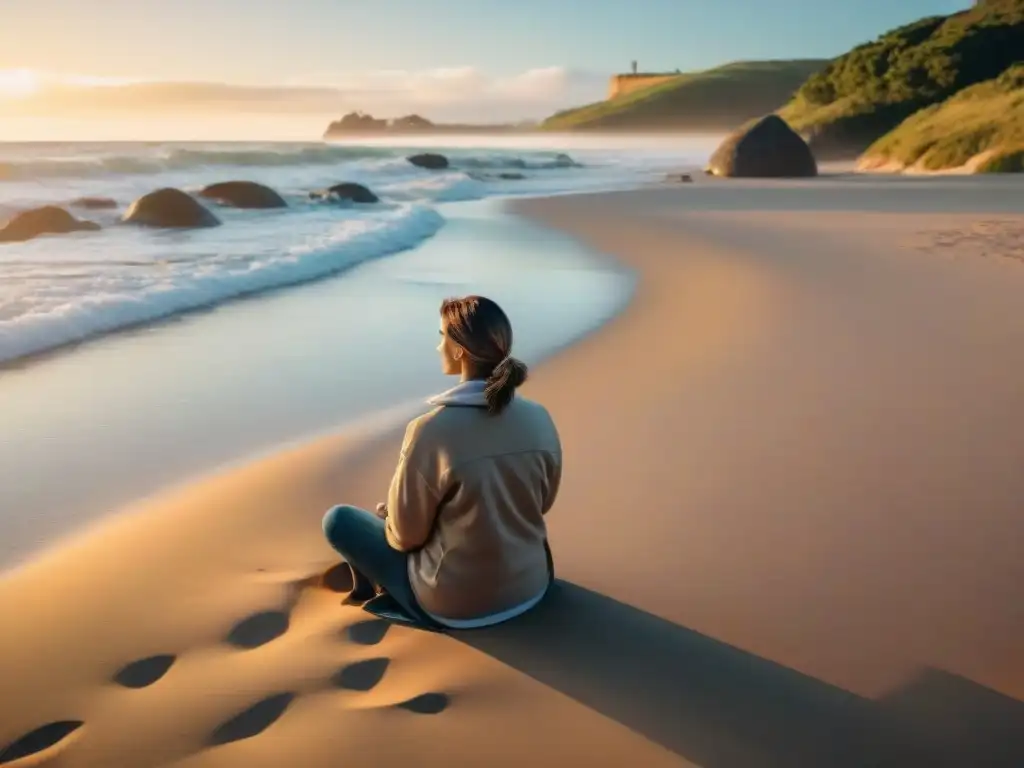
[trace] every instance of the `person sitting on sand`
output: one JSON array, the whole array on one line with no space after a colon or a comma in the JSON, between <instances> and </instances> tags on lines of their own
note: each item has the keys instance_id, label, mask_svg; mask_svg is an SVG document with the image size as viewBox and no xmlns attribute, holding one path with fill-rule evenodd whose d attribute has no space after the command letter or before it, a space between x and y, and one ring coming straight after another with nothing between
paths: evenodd
<instances>
[{"instance_id":1,"label":"person sitting on sand","mask_svg":"<svg viewBox=\"0 0 1024 768\"><path fill-rule=\"evenodd\" d=\"M494 301L477 295L443 301L440 311L440 352L444 374L461 376L459 385L427 401L434 408L409 423L386 503L377 505L377 514L347 505L332 507L323 520L324 535L352 569L354 588L350 600L367 600L377 594L390 596L414 622L427 627L470 628L492 625L520 615L541 601L554 577L544 518L556 499L562 471L561 440L546 408L514 394L527 378L527 366L510 355L513 335L508 317Z\"/></svg>"}]
</instances>

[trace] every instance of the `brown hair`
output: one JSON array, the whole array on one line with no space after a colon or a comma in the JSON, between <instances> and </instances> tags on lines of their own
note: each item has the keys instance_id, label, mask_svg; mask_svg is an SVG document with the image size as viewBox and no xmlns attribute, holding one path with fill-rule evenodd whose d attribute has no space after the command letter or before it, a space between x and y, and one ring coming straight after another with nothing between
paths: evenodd
<instances>
[{"instance_id":1,"label":"brown hair","mask_svg":"<svg viewBox=\"0 0 1024 768\"><path fill-rule=\"evenodd\" d=\"M440 314L446 321L446 335L466 352L476 378L486 379L485 395L489 412L500 413L512 400L516 389L526 381L528 373L527 365L510 355L513 338L511 323L505 313L493 300L480 296L468 296L461 298L446 299L442 302Z\"/></svg>"}]
</instances>

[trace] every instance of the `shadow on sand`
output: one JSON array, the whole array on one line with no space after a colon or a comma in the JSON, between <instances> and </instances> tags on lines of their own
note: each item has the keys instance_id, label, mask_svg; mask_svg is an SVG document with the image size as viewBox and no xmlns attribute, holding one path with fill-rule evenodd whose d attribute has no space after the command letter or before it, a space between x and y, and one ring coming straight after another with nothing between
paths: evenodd
<instances>
[{"instance_id":1,"label":"shadow on sand","mask_svg":"<svg viewBox=\"0 0 1024 768\"><path fill-rule=\"evenodd\" d=\"M878 700L867 699L570 583L557 580L546 600L531 613L497 628L452 633L456 638L639 733L704 768L760 768L770 766L861 767L872 766L971 766L979 768L1024 767L1024 703L940 670L927 669L908 684Z\"/></svg>"}]
</instances>

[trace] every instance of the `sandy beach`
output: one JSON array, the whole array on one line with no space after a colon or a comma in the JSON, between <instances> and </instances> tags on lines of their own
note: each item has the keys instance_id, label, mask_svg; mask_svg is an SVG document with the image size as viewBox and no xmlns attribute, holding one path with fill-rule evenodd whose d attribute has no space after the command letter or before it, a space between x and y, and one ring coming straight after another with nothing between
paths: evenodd
<instances>
[{"instance_id":1,"label":"sandy beach","mask_svg":"<svg viewBox=\"0 0 1024 768\"><path fill-rule=\"evenodd\" d=\"M874 175L791 182L697 182L675 187L511 202L512 212L571 235L632 271L638 280L631 303L601 329L534 368L523 394L547 404L560 428L566 457L562 492L548 520L559 584L538 610L499 628L441 635L390 627L345 604L319 524L325 508L342 501L370 507L383 497L397 454L402 425L329 435L174 489L125 510L0 579L0 750L0 765L69 767L454 766L1014 766L1024 764L1024 558L1024 312L1024 187L1014 179L892 178Z\"/></svg>"}]
</instances>

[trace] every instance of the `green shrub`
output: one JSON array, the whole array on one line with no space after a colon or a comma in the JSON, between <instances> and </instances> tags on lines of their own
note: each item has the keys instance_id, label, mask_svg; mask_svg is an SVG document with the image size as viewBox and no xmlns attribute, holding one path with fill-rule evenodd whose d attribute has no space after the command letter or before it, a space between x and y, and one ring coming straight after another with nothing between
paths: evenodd
<instances>
[{"instance_id":1,"label":"green shrub","mask_svg":"<svg viewBox=\"0 0 1024 768\"><path fill-rule=\"evenodd\" d=\"M980 154L1004 147L1024 146L1024 65L1015 65L995 79L966 88L943 102L920 110L870 146L864 155L874 161L888 162L893 161L907 167L919 164L930 171L960 167Z\"/></svg>"},{"instance_id":2,"label":"green shrub","mask_svg":"<svg viewBox=\"0 0 1024 768\"><path fill-rule=\"evenodd\" d=\"M1014 64L1024 60L1024 0L987 0L957 14L926 18L890 31L871 42L856 47L808 79L780 113L792 125L811 139L811 146L826 152L845 149L857 153L920 109L942 101L968 86L996 78Z\"/></svg>"}]
</instances>

